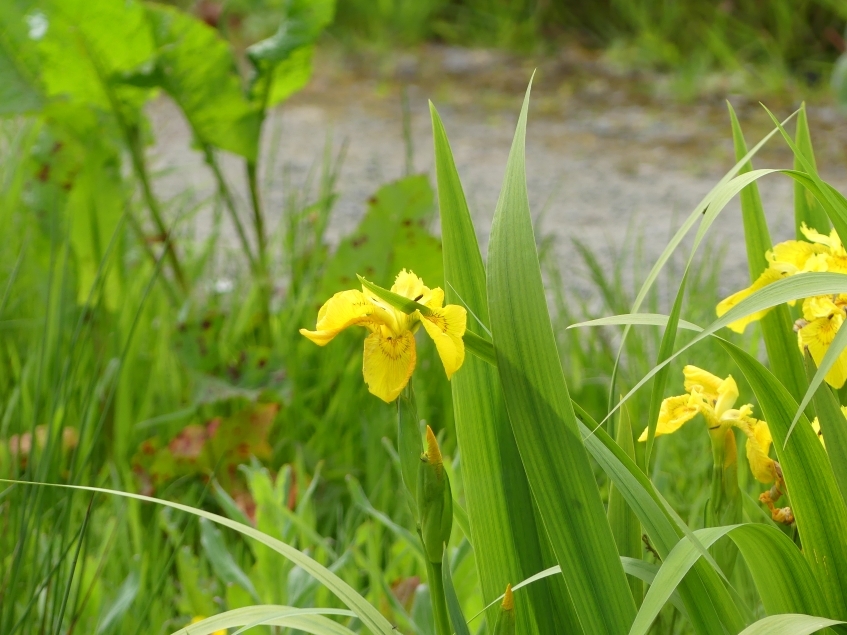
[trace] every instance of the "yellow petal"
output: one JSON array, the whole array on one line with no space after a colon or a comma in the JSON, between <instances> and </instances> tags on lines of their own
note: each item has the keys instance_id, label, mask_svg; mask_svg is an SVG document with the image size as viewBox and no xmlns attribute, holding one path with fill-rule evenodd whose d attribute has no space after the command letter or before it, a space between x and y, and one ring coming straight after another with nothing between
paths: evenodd
<instances>
[{"instance_id":1,"label":"yellow petal","mask_svg":"<svg viewBox=\"0 0 847 635\"><path fill-rule=\"evenodd\" d=\"M430 290L426 287L421 279L412 272L404 269L396 276L395 281L390 290L395 293L416 301L420 301Z\"/></svg>"},{"instance_id":2,"label":"yellow petal","mask_svg":"<svg viewBox=\"0 0 847 635\"><path fill-rule=\"evenodd\" d=\"M464 307L456 305L448 305L443 308L434 309L429 316L421 316L421 321L426 331L435 343L436 348L444 366L448 379L461 367L465 356L464 343L462 338L465 332L467 313Z\"/></svg>"},{"instance_id":3,"label":"yellow petal","mask_svg":"<svg viewBox=\"0 0 847 635\"><path fill-rule=\"evenodd\" d=\"M826 251L826 246L799 240L789 240L776 245L766 253L766 257L772 268L792 274L809 270L806 265L812 257Z\"/></svg>"},{"instance_id":4,"label":"yellow petal","mask_svg":"<svg viewBox=\"0 0 847 635\"><path fill-rule=\"evenodd\" d=\"M718 397L715 406L716 416L719 418L728 410L732 408L739 395L738 387L733 377L730 374L721 384L718 388Z\"/></svg>"},{"instance_id":5,"label":"yellow petal","mask_svg":"<svg viewBox=\"0 0 847 635\"><path fill-rule=\"evenodd\" d=\"M841 247L841 243L835 230L832 230L829 235L824 235L802 223L800 230L809 242L820 244L828 247L834 249Z\"/></svg>"},{"instance_id":6,"label":"yellow petal","mask_svg":"<svg viewBox=\"0 0 847 635\"><path fill-rule=\"evenodd\" d=\"M666 434L672 433L679 429L682 425L696 416L700 410L698 399L686 394L679 396L666 398L661 405L660 411L655 434L657 437ZM648 433L648 429L645 428L638 440L643 442L647 440Z\"/></svg>"},{"instance_id":7,"label":"yellow petal","mask_svg":"<svg viewBox=\"0 0 847 635\"><path fill-rule=\"evenodd\" d=\"M742 428L747 435L746 448L746 453L751 472L757 480L763 483L773 483L776 479L776 469L775 462L768 455L772 439L769 429L766 422L752 419L747 420L747 425Z\"/></svg>"},{"instance_id":8,"label":"yellow petal","mask_svg":"<svg viewBox=\"0 0 847 635\"><path fill-rule=\"evenodd\" d=\"M818 417L816 417L812 420L811 425L813 429L817 435L825 450L826 446L820 426L820 423ZM844 410L845 406L841 406L843 412Z\"/></svg>"},{"instance_id":9,"label":"yellow petal","mask_svg":"<svg viewBox=\"0 0 847 635\"><path fill-rule=\"evenodd\" d=\"M719 389L724 380L709 372L692 365L686 365L683 369L684 379L684 387L687 392L691 393L699 389L700 393L712 399L718 399Z\"/></svg>"},{"instance_id":10,"label":"yellow petal","mask_svg":"<svg viewBox=\"0 0 847 635\"><path fill-rule=\"evenodd\" d=\"M839 306L833 301L831 296L823 295L825 296L815 296L804 299L802 308L804 319L808 321L812 321L819 318L823 318L839 312Z\"/></svg>"},{"instance_id":11,"label":"yellow petal","mask_svg":"<svg viewBox=\"0 0 847 635\"><path fill-rule=\"evenodd\" d=\"M340 332L351 325L378 324L383 321L376 315L376 308L364 293L357 290L348 290L337 293L322 306L319 313L315 332L300 328L300 333L315 343L321 346L326 345Z\"/></svg>"},{"instance_id":12,"label":"yellow petal","mask_svg":"<svg viewBox=\"0 0 847 635\"><path fill-rule=\"evenodd\" d=\"M408 382L416 364L416 353L414 336L409 330L399 335L386 335L380 330L372 333L365 339L364 348L363 373L370 392L386 402L394 401Z\"/></svg>"},{"instance_id":13,"label":"yellow petal","mask_svg":"<svg viewBox=\"0 0 847 635\"><path fill-rule=\"evenodd\" d=\"M821 317L811 321L798 331L798 339L801 350L807 348L818 367L831 343L844 320L844 313L840 308L837 311L825 317ZM826 382L835 388L841 388L847 380L847 349L841 354L825 377Z\"/></svg>"},{"instance_id":14,"label":"yellow petal","mask_svg":"<svg viewBox=\"0 0 847 635\"><path fill-rule=\"evenodd\" d=\"M723 315L733 307L756 291L777 281L788 275L788 274L773 268L767 268L751 286L735 293L726 298L719 303L716 308L716 312L719 317ZM727 327L738 333L742 333L748 324L761 319L771 309L765 309L730 323Z\"/></svg>"},{"instance_id":15,"label":"yellow petal","mask_svg":"<svg viewBox=\"0 0 847 635\"><path fill-rule=\"evenodd\" d=\"M444 301L444 292L441 288L437 287L429 292L420 302L432 309L441 309Z\"/></svg>"}]
</instances>

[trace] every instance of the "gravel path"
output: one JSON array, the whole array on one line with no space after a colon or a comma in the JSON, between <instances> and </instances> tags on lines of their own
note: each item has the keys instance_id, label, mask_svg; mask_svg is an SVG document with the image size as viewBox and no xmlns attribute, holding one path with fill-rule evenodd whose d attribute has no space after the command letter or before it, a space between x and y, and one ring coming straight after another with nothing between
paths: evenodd
<instances>
[{"instance_id":1,"label":"gravel path","mask_svg":"<svg viewBox=\"0 0 847 635\"><path fill-rule=\"evenodd\" d=\"M568 51L558 59L542 61L534 86L527 137L528 186L534 215L544 211L540 227L557 238L557 253L564 263L570 261L570 237L577 236L601 255L612 253L635 235L643 235L645 256L651 264L665 245L670 234L733 163L726 109L721 99L709 98L698 104L681 105L656 96L661 90L661 78L623 76L584 55ZM277 156L265 190L270 225L279 220L286 182L300 184L319 167L328 138L336 151L343 139L349 143L338 184L339 196L330 238L336 238L353 228L364 211L367 198L382 184L405 174L405 160L400 87L408 87L415 170L433 173L428 97L436 103L445 123L468 200L483 239L487 238L524 88L532 63L482 51L427 49L415 55L399 55L387 61L350 60L329 54L318 60L314 82L273 115L267 124L266 155ZM156 185L166 198L192 186L199 195L211 193L212 183L197 152L190 150L190 136L174 105L159 99L150 110L158 143L150 150L155 165L164 170ZM810 108L810 119L822 174L842 191L847 191L844 150L847 137L847 119L830 107ZM714 226L713 238L727 248L725 291L745 282L747 274L739 209L735 200ZM792 232L793 188L787 177L768 176L760 187L775 241L788 239ZM750 145L768 131L768 117L758 105L733 97ZM781 139L775 138L756 163L757 167L791 167L791 156ZM241 191L242 169L236 160L224 160L225 172ZM195 224L199 234L207 233L210 215L203 211ZM796 105L776 104L778 114L789 114Z\"/></svg>"}]
</instances>

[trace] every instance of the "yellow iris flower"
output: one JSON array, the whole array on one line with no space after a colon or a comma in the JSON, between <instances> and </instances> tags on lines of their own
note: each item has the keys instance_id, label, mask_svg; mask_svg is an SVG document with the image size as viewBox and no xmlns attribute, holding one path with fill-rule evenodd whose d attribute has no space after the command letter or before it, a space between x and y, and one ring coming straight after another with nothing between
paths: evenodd
<instances>
[{"instance_id":1,"label":"yellow iris flower","mask_svg":"<svg viewBox=\"0 0 847 635\"><path fill-rule=\"evenodd\" d=\"M463 337L466 327L466 309L456 305L444 305L444 291L439 288L429 289L414 273L403 270L397 276L391 291L428 307L432 312L425 316L418 311L408 314L396 309L367 290L348 290L337 293L320 308L315 331L300 328L300 333L320 346L326 345L341 331L353 325L363 326L370 331L364 342L363 374L370 392L386 402L395 400L409 381L416 364L415 333L421 324L434 342L449 380L461 366L465 355Z\"/></svg>"},{"instance_id":2,"label":"yellow iris flower","mask_svg":"<svg viewBox=\"0 0 847 635\"><path fill-rule=\"evenodd\" d=\"M830 272L847 274L847 253L834 229L826 236L804 225L800 229L809 242L792 240L778 244L766 254L770 265L751 286L728 297L719 303L716 310L719 317L756 291L784 277L806 272ZM809 297L803 301L803 318L795 323L800 351L808 349L815 362L819 365L845 319L847 308L847 295ZM841 388L847 381L847 350L838 359L826 376L827 383L836 388ZM730 323L728 328L741 334L748 324L762 318L770 309L766 309Z\"/></svg>"},{"instance_id":3,"label":"yellow iris flower","mask_svg":"<svg viewBox=\"0 0 847 635\"><path fill-rule=\"evenodd\" d=\"M789 240L778 244L766 253L769 266L750 287L737 292L724 299L717 305L716 312L719 317L755 292L783 278L796 274L813 271L832 271L841 269L847 274L847 261L844 257L844 250L834 230L829 236L825 236L809 228L804 223L800 229L808 241ZM747 325L764 317L770 309L765 309L730 323L727 327L738 333L742 333Z\"/></svg>"},{"instance_id":4,"label":"yellow iris flower","mask_svg":"<svg viewBox=\"0 0 847 635\"><path fill-rule=\"evenodd\" d=\"M790 508L775 508L773 504L784 492L784 483L779 463L769 457L769 451L772 439L767 423L752 417L753 407L749 403L738 408L734 407L739 395L737 384L731 375L723 379L695 366L689 365L683 369L685 394L668 398L662 401L655 433L656 437L674 432L701 413L713 438L723 442L727 431L733 427L742 431L747 437L745 447L748 462L753 476L763 484L774 484L770 491L763 494L760 498L770 509L774 520L786 523L794 522ZM646 441L649 432L645 428L638 441Z\"/></svg>"}]
</instances>

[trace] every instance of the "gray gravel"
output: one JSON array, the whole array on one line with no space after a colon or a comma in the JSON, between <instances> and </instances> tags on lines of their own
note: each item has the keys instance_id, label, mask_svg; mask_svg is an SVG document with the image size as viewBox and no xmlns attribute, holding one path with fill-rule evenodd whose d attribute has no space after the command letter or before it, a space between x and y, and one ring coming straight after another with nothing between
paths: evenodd
<instances>
[{"instance_id":1,"label":"gray gravel","mask_svg":"<svg viewBox=\"0 0 847 635\"><path fill-rule=\"evenodd\" d=\"M558 254L564 263L570 260L570 237L577 236L605 258L637 234L644 237L645 258L652 262L665 245L669 236L733 162L725 107L718 98L687 106L643 94L643 85L579 59L542 74L536 79L527 136L527 169L530 200L534 215L544 210L540 231L556 236ZM388 70L352 69L342 60L323 60L310 87L273 114L266 126L265 155L276 159L264 176L267 211L271 227L279 220L286 184L301 185L319 168L327 141L337 150L343 140L349 144L337 188L340 193L330 234L333 241L353 228L363 213L367 199L382 183L401 177L406 169L399 86L408 85L415 170L433 174L432 147L427 99L432 97L443 117L472 212L484 243L487 238L522 96L522 86L530 74L525 65L491 54L450 49L398 56ZM190 149L190 135L175 106L162 98L149 108L157 141L149 153L160 172L156 187L166 199L191 187L200 198L211 193L213 185L198 153ZM831 107L810 109L813 136L822 156L818 159L823 175L843 192L847 187L843 150L847 124ZM725 291L745 282L747 274L738 200L730 204L713 229L713 239L727 249ZM793 186L786 177L770 176L762 182L761 191L775 241L792 237ZM767 131L767 117L758 106L735 98L750 143ZM774 139L756 167L791 167L791 156L780 139ZM244 197L242 168L236 159L224 157L225 172ZM194 226L200 237L208 232L211 213L200 212ZM235 245L235 234L227 226L227 243ZM426 63L444 72L427 74ZM779 111L790 113L790 104Z\"/></svg>"}]
</instances>

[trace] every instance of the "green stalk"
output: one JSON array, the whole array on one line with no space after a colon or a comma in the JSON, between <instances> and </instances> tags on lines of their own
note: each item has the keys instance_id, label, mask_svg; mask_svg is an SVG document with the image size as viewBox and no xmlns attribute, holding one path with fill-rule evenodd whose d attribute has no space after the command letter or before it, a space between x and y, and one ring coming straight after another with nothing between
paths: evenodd
<instances>
[{"instance_id":1,"label":"green stalk","mask_svg":"<svg viewBox=\"0 0 847 635\"><path fill-rule=\"evenodd\" d=\"M266 239L263 214L259 198L257 177L258 171L258 166L257 162L247 161L247 174L250 193L250 197L258 249L258 258L263 271L266 269Z\"/></svg>"},{"instance_id":2,"label":"green stalk","mask_svg":"<svg viewBox=\"0 0 847 635\"><path fill-rule=\"evenodd\" d=\"M430 594L436 631L436 635L452 635L447 607L442 575L442 567L441 563L433 563L427 559L427 572L430 589Z\"/></svg>"},{"instance_id":3,"label":"green stalk","mask_svg":"<svg viewBox=\"0 0 847 635\"><path fill-rule=\"evenodd\" d=\"M142 188L142 193L156 227L163 239L166 253L175 277L182 291L188 292L188 285L178 258L174 249L170 234L165 224L158 201L153 193L143 155L138 145L137 132L124 125L122 117L118 116L122 123L130 153L134 170Z\"/></svg>"},{"instance_id":4,"label":"green stalk","mask_svg":"<svg viewBox=\"0 0 847 635\"><path fill-rule=\"evenodd\" d=\"M138 131L137 126L131 126L122 113L120 101L115 93L112 85L97 58L91 51L85 38L79 38L81 43L94 67L111 107L117 123L124 137L131 156L134 171L142 186L142 192L147 206L159 232L163 238L166 252L175 276L182 290L187 293L188 286L177 256L172 244L169 232L164 222L158 202L153 193L150 183L143 154L138 143Z\"/></svg>"},{"instance_id":5,"label":"green stalk","mask_svg":"<svg viewBox=\"0 0 847 635\"><path fill-rule=\"evenodd\" d=\"M248 259L251 270L254 274L259 274L259 268L256 260L252 252L244 226L238 214L232 194L224 178L212 148L209 144L204 144L203 148L206 161L212 171L217 183L219 193L225 204L237 233L244 252Z\"/></svg>"}]
</instances>

